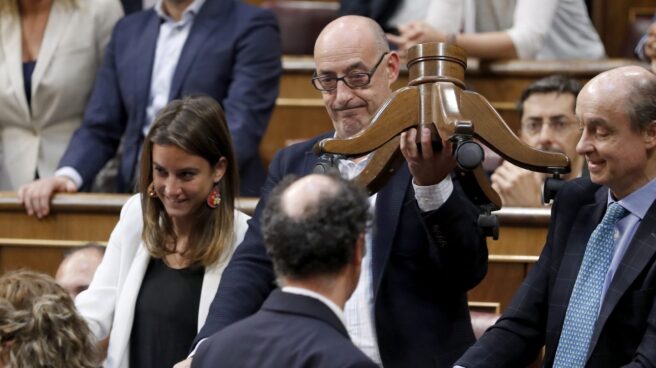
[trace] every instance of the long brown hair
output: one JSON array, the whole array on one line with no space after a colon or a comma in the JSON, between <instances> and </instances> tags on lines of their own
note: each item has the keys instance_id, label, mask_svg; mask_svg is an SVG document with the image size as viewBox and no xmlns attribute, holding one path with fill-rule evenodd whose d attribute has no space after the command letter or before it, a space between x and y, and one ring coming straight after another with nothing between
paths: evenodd
<instances>
[{"instance_id":1,"label":"long brown hair","mask_svg":"<svg viewBox=\"0 0 656 368\"><path fill-rule=\"evenodd\" d=\"M172 101L161 110L144 142L141 158L139 186L141 196L144 225L142 237L147 249L152 257L161 258L176 251L166 246L177 239L171 220L160 200L149 196L148 189L153 180L153 171L152 152L154 144L175 146L189 153L204 158L214 169L220 158L225 157L227 164L226 171L219 185L222 201L215 210L203 205L195 215L187 248L182 255L193 264L199 264L207 267L225 259L228 249L232 244L234 229L234 202L238 179L237 166L231 139L223 111L220 106L214 99L204 96L197 96Z\"/></svg>"},{"instance_id":2,"label":"long brown hair","mask_svg":"<svg viewBox=\"0 0 656 368\"><path fill-rule=\"evenodd\" d=\"M8 272L0 278L0 365L13 368L28 367L40 367L57 368L74 367L83 368L99 366L99 359L95 345L91 340L91 333L85 321L77 312L74 304L67 292L48 275L26 270Z\"/></svg>"}]
</instances>

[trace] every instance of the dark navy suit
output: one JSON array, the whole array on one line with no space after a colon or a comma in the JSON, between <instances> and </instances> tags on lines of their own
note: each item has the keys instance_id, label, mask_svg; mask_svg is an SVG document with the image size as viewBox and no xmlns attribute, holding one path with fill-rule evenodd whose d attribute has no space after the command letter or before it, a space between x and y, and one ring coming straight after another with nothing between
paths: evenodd
<instances>
[{"instance_id":1,"label":"dark navy suit","mask_svg":"<svg viewBox=\"0 0 656 368\"><path fill-rule=\"evenodd\" d=\"M466 292L480 282L487 270L487 250L484 238L476 225L477 209L466 199L457 185L448 200L438 210L424 213L419 210L407 165L404 164L377 195L375 211L372 252L372 280L374 287L374 317L380 352L385 367L446 367L453 363L474 341L468 308ZM262 192L262 196L243 242L239 247L225 271L205 325L196 340L210 335L237 321L255 313L275 286L272 265L263 244L259 220L269 192L287 174L300 176L310 173L318 160L312 152L312 146L320 137L278 151L271 164L268 177Z\"/></svg>"},{"instance_id":2,"label":"dark navy suit","mask_svg":"<svg viewBox=\"0 0 656 368\"><path fill-rule=\"evenodd\" d=\"M172 81L170 100L188 95L206 94L219 101L224 109L237 155L241 180L241 195L257 196L266 176L258 152L260 141L265 132L277 96L279 79L281 72L281 48L276 18L270 11L247 5L237 0L206 0L196 17L179 59ZM124 146L117 179L118 191L130 191L142 143L156 46L161 20L153 8L124 17L115 27L89 101L81 127L75 132L59 165L73 167L80 173L87 189L101 168L115 153L122 137Z\"/></svg>"},{"instance_id":3,"label":"dark navy suit","mask_svg":"<svg viewBox=\"0 0 656 368\"><path fill-rule=\"evenodd\" d=\"M126 15L139 11L143 9L143 0L121 0L122 5L124 10L124 12Z\"/></svg>"},{"instance_id":4,"label":"dark navy suit","mask_svg":"<svg viewBox=\"0 0 656 368\"><path fill-rule=\"evenodd\" d=\"M253 368L268 367L301 368L345 368L349 367L374 368L379 367L353 345L343 324L331 310L319 300L306 296L291 294L274 290L257 313L224 329L206 340L199 347L192 364L193 368L228 367Z\"/></svg>"},{"instance_id":5,"label":"dark navy suit","mask_svg":"<svg viewBox=\"0 0 656 368\"><path fill-rule=\"evenodd\" d=\"M389 25L388 23L391 18L396 12L401 4L404 0L340 0L340 15L359 15L371 18L380 24L386 32L399 33L396 29Z\"/></svg>"},{"instance_id":6,"label":"dark navy suit","mask_svg":"<svg viewBox=\"0 0 656 368\"><path fill-rule=\"evenodd\" d=\"M482 367L524 367L536 358L542 346L546 344L544 365L548 367L552 366L568 304L590 235L602 218L606 210L608 189L594 184L586 177L568 183L560 190L553 208L547 242L536 265L531 271L504 314L457 363L467 368ZM636 231L607 291L593 334L586 367L656 367L656 201L651 206Z\"/></svg>"}]
</instances>

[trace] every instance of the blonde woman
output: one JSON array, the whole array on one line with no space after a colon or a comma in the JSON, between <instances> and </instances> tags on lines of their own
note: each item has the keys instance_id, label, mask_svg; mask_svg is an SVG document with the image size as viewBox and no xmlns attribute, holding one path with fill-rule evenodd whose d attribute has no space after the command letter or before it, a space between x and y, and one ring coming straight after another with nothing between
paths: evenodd
<instances>
[{"instance_id":1,"label":"blonde woman","mask_svg":"<svg viewBox=\"0 0 656 368\"><path fill-rule=\"evenodd\" d=\"M30 271L20 270L6 273L0 279L0 367L11 368L89 368L98 366L96 349L91 340L88 327L82 317L77 314L72 300L64 289L55 283L54 279L47 275Z\"/></svg>"},{"instance_id":2,"label":"blonde woman","mask_svg":"<svg viewBox=\"0 0 656 368\"><path fill-rule=\"evenodd\" d=\"M123 14L119 0L0 0L0 112L0 190L17 190L20 185L31 182L37 177L52 176L73 132L81 123L84 111L113 26Z\"/></svg>"},{"instance_id":3,"label":"blonde woman","mask_svg":"<svg viewBox=\"0 0 656 368\"><path fill-rule=\"evenodd\" d=\"M106 367L171 367L186 356L197 331L203 325L220 280L220 276L235 248L245 234L247 216L234 210L234 199L238 189L236 161L224 115L218 103L209 97L194 97L170 102L160 113L145 140L141 157L139 182L140 194L134 196L125 204L119 221L110 238L106 253L89 288L77 297L76 304L98 340L110 335Z\"/></svg>"}]
</instances>

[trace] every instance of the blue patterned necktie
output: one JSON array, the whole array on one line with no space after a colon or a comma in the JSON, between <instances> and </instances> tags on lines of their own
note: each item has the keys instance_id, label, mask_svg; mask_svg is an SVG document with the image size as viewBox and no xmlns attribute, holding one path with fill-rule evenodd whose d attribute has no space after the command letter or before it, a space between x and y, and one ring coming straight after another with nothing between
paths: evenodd
<instances>
[{"instance_id":1,"label":"blue patterned necktie","mask_svg":"<svg viewBox=\"0 0 656 368\"><path fill-rule=\"evenodd\" d=\"M569 301L553 367L571 368L576 367L584 367L591 338L598 315L603 286L611 261L614 249L614 229L616 222L628 214L627 210L615 202L610 204L601 222L595 229L588 241L581 266L579 270L572 294Z\"/></svg>"}]
</instances>

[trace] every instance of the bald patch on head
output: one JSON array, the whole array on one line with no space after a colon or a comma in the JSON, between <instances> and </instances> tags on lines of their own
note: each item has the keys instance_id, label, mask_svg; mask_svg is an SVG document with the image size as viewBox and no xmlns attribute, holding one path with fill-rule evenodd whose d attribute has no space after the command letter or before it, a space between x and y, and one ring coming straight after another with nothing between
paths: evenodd
<instances>
[{"instance_id":1,"label":"bald patch on head","mask_svg":"<svg viewBox=\"0 0 656 368\"><path fill-rule=\"evenodd\" d=\"M354 53L360 51L364 48L373 47L379 53L389 51L389 46L385 34L380 25L370 18L353 15L348 15L336 19L326 25L317 38L314 49L314 56L324 56L327 61L331 59L324 55L331 53L337 45L342 45L342 50L348 48L343 46L347 43L352 44Z\"/></svg>"},{"instance_id":2,"label":"bald patch on head","mask_svg":"<svg viewBox=\"0 0 656 368\"><path fill-rule=\"evenodd\" d=\"M327 197L333 197L338 193L339 185L331 178L324 175L312 174L298 180L289 186L283 193L281 199L281 206L285 215L292 219L300 219L313 214L321 199Z\"/></svg>"},{"instance_id":3,"label":"bald patch on head","mask_svg":"<svg viewBox=\"0 0 656 368\"><path fill-rule=\"evenodd\" d=\"M57 270L55 279L57 283L66 289L69 294L73 298L81 291L86 289L92 280L96 270L103 258L103 254L100 250L93 248L84 248L76 251L64 259Z\"/></svg>"},{"instance_id":4,"label":"bald patch on head","mask_svg":"<svg viewBox=\"0 0 656 368\"><path fill-rule=\"evenodd\" d=\"M656 76L642 67L638 66L627 66L613 69L601 73L590 80L583 88L582 93L587 94L609 94L615 97L626 97L633 93L640 85L647 83L654 83L656 80Z\"/></svg>"},{"instance_id":5,"label":"bald patch on head","mask_svg":"<svg viewBox=\"0 0 656 368\"><path fill-rule=\"evenodd\" d=\"M627 66L609 70L598 75L589 81L582 89L579 98L582 104L589 100L597 100L601 104L612 107L617 111L621 111L629 116L632 128L636 131L640 131L656 117L656 109L654 108L656 100L656 76L650 71L640 66Z\"/></svg>"}]
</instances>

